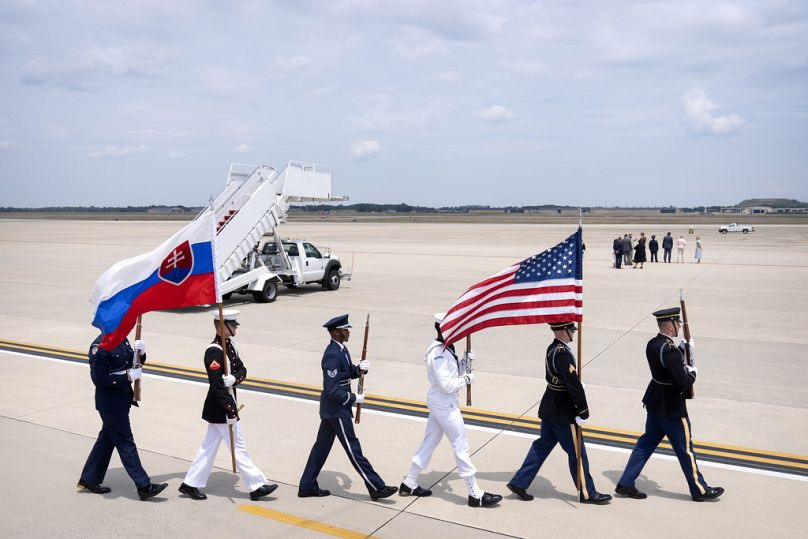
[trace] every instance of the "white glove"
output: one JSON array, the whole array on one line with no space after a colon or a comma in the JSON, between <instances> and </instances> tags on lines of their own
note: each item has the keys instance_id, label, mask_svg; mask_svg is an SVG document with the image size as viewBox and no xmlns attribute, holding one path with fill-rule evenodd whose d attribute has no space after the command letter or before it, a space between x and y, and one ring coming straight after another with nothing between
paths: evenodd
<instances>
[{"instance_id":1,"label":"white glove","mask_svg":"<svg viewBox=\"0 0 808 539\"><path fill-rule=\"evenodd\" d=\"M140 352L140 354L145 354L146 346L144 341L139 339L135 340L133 344L133 348L136 352Z\"/></svg>"},{"instance_id":2,"label":"white glove","mask_svg":"<svg viewBox=\"0 0 808 539\"><path fill-rule=\"evenodd\" d=\"M369 371L369 360L361 360L358 365L360 370L367 372Z\"/></svg>"},{"instance_id":3,"label":"white glove","mask_svg":"<svg viewBox=\"0 0 808 539\"><path fill-rule=\"evenodd\" d=\"M228 425L232 425L237 423L238 419L237 417L231 418L227 417L226 420L226 424Z\"/></svg>"},{"instance_id":4,"label":"white glove","mask_svg":"<svg viewBox=\"0 0 808 539\"><path fill-rule=\"evenodd\" d=\"M230 387L234 385L236 380L236 378L232 375L223 375L222 379L225 387Z\"/></svg>"},{"instance_id":5,"label":"white glove","mask_svg":"<svg viewBox=\"0 0 808 539\"><path fill-rule=\"evenodd\" d=\"M355 402L357 404L363 403L365 399L365 398L364 394L355 394L356 399Z\"/></svg>"},{"instance_id":6,"label":"white glove","mask_svg":"<svg viewBox=\"0 0 808 539\"><path fill-rule=\"evenodd\" d=\"M689 342L689 344L692 351L695 348L694 344L694 340L695 340L692 336Z\"/></svg>"},{"instance_id":7,"label":"white glove","mask_svg":"<svg viewBox=\"0 0 808 539\"><path fill-rule=\"evenodd\" d=\"M577 425L582 427L583 426L588 422L588 419L583 419L579 416L575 416L575 421Z\"/></svg>"},{"instance_id":8,"label":"white glove","mask_svg":"<svg viewBox=\"0 0 808 539\"><path fill-rule=\"evenodd\" d=\"M475 357L473 352L474 351L470 350L464 353L464 360L465 360L467 364L469 364L474 361Z\"/></svg>"},{"instance_id":9,"label":"white glove","mask_svg":"<svg viewBox=\"0 0 808 539\"><path fill-rule=\"evenodd\" d=\"M473 371L465 374L463 376L466 382L466 385L471 385L473 381L474 375Z\"/></svg>"},{"instance_id":10,"label":"white glove","mask_svg":"<svg viewBox=\"0 0 808 539\"><path fill-rule=\"evenodd\" d=\"M696 367L688 365L685 366L688 373L688 374L693 373L697 375L698 371L698 370Z\"/></svg>"},{"instance_id":11,"label":"white glove","mask_svg":"<svg viewBox=\"0 0 808 539\"><path fill-rule=\"evenodd\" d=\"M134 368L129 370L128 375L130 381L134 381L140 379L142 375L142 369L140 368Z\"/></svg>"}]
</instances>

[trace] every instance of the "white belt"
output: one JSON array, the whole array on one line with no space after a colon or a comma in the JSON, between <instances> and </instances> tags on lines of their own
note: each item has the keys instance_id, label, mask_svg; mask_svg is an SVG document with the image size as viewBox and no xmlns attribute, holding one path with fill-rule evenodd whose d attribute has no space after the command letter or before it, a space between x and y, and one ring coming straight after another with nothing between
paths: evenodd
<instances>
[{"instance_id":1,"label":"white belt","mask_svg":"<svg viewBox=\"0 0 808 539\"><path fill-rule=\"evenodd\" d=\"M120 375L127 374L127 371L125 370L114 372L109 374L114 375Z\"/></svg>"}]
</instances>

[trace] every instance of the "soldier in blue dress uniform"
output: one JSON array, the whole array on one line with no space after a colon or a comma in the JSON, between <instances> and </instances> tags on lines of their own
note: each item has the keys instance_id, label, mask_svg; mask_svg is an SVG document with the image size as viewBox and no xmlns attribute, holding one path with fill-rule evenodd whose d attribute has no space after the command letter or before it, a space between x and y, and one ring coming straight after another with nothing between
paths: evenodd
<instances>
[{"instance_id":1,"label":"soldier in blue dress uniform","mask_svg":"<svg viewBox=\"0 0 808 539\"><path fill-rule=\"evenodd\" d=\"M131 382L140 378L142 373L142 367L135 368L135 349L140 353L140 363L145 362L145 343L141 340L136 340L133 348L127 338L113 349L108 351L100 347L103 335L99 335L93 342L89 350L89 361L91 378L95 386L95 405L102 420L102 428L83 469L77 487L86 491L98 494L109 493L111 489L102 485L103 480L108 468L113 449L117 449L123 466L136 485L139 498L145 500L158 494L167 487L166 483L152 484L150 478L141 465L130 424L129 413L132 405L139 406L134 400Z\"/></svg>"},{"instance_id":2,"label":"soldier in blue dress uniform","mask_svg":"<svg viewBox=\"0 0 808 539\"><path fill-rule=\"evenodd\" d=\"M665 435L667 437L677 457L690 489L692 499L699 502L718 498L724 492L724 488L708 486L698 468L692 442L691 426L686 407L686 393L695 381L698 369L685 363L684 340L677 347L673 339L678 336L680 324L680 307L659 310L653 313L657 320L659 333L647 343L646 356L652 377L643 398L647 413L645 432L638 440L631 454L625 470L616 487L617 494L636 499L643 499L648 497L635 487L635 481Z\"/></svg>"},{"instance_id":3,"label":"soldier in blue dress uniform","mask_svg":"<svg viewBox=\"0 0 808 539\"><path fill-rule=\"evenodd\" d=\"M351 327L347 314L330 319L324 325L332 338L325 350L322 361L323 379L323 389L320 399L320 425L316 440L310 454L303 474L300 480L298 497L318 497L330 495L330 491L318 488L317 478L329 454L335 438L339 439L352 465L361 476L373 500L390 496L398 491L397 487L386 485L363 454L359 441L354 432L352 417L352 404L364 402L364 395L351 393L351 380L360 377L360 371L368 371L368 360L361 361L357 366L352 363L350 354L344 343L348 341Z\"/></svg>"},{"instance_id":4,"label":"soldier in blue dress uniform","mask_svg":"<svg viewBox=\"0 0 808 539\"><path fill-rule=\"evenodd\" d=\"M527 493L527 489L536 476L540 468L556 444L560 444L568 456L569 468L573 481L577 484L578 472L576 448L577 442L575 425L583 426L587 421L589 412L584 389L577 376L576 361L568 345L576 329L574 322L549 324L556 337L547 349L545 361L547 386L539 407L539 416L541 420L540 437L534 441L521 467L506 486L523 501L530 501L534 497ZM584 476L579 501L583 503L602 505L611 501L611 495L598 493L595 488L589 469L588 459L582 437L581 456Z\"/></svg>"}]
</instances>

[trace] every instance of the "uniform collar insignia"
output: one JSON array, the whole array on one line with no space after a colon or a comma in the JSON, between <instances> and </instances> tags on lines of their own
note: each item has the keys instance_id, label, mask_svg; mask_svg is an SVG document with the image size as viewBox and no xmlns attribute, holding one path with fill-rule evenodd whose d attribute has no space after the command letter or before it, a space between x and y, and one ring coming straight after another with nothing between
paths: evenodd
<instances>
[{"instance_id":1,"label":"uniform collar insignia","mask_svg":"<svg viewBox=\"0 0 808 539\"><path fill-rule=\"evenodd\" d=\"M335 370L326 370L328 376L332 378L335 378L337 373L337 369L333 369Z\"/></svg>"}]
</instances>

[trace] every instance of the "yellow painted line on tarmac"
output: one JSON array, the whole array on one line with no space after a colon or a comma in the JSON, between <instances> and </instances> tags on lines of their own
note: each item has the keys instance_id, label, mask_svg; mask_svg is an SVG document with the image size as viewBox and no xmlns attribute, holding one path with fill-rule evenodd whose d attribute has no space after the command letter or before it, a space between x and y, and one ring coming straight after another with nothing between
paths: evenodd
<instances>
[{"instance_id":1,"label":"yellow painted line on tarmac","mask_svg":"<svg viewBox=\"0 0 808 539\"><path fill-rule=\"evenodd\" d=\"M338 527L314 520L308 519L295 515L281 512L254 505L240 505L237 510L265 518L303 528L331 536L348 539L362 539L368 537L374 539L379 539L374 536L369 536L364 533Z\"/></svg>"},{"instance_id":2,"label":"yellow painted line on tarmac","mask_svg":"<svg viewBox=\"0 0 808 539\"><path fill-rule=\"evenodd\" d=\"M698 452L737 460L782 465L808 470L808 464L796 462L785 462L777 458L806 460L806 456L792 453L748 448L733 445L693 441ZM477 420L502 425L511 425L529 428L538 428L540 424L538 418L526 417L508 413L503 413L466 407L460 407L466 419ZM321 391L320 386L316 386L263 378L250 378L248 383L256 388L275 389L303 395L318 396ZM641 433L634 431L592 426L584 429L584 433L588 439L599 439L634 444ZM367 402L395 409L425 413L429 411L425 403L421 401L367 394ZM48 352L61 354L73 358L87 360L86 353L60 348L4 339L0 339L0 344L31 352ZM150 371L195 377L201 381L207 381L207 374L204 370L173 364L148 362L145 367ZM670 449L670 444L664 441L659 447ZM755 455L733 453L734 450Z\"/></svg>"}]
</instances>

